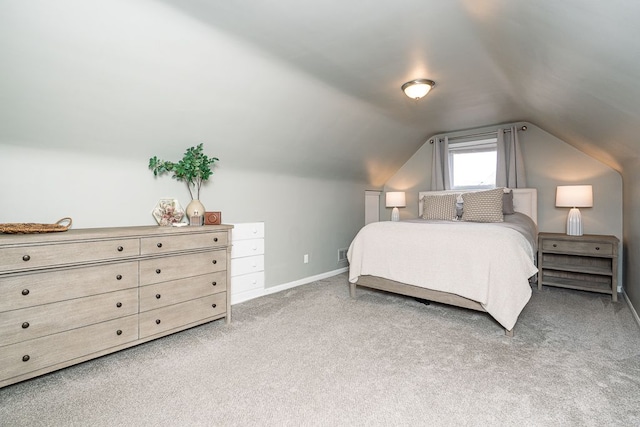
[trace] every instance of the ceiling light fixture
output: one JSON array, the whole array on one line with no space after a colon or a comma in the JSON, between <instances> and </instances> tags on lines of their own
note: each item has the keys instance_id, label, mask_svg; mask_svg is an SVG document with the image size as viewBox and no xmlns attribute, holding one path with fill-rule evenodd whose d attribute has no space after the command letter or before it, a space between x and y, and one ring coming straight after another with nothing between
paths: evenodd
<instances>
[{"instance_id":1,"label":"ceiling light fixture","mask_svg":"<svg viewBox=\"0 0 640 427\"><path fill-rule=\"evenodd\" d=\"M417 100L427 95L430 90L435 86L435 82L431 80L425 79L417 79L404 83L401 87L404 93L410 98Z\"/></svg>"}]
</instances>

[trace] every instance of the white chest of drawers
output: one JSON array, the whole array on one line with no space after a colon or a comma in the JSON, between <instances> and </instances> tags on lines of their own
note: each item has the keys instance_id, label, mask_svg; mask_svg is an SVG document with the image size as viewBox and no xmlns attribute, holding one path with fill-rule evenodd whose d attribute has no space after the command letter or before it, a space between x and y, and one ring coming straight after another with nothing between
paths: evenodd
<instances>
[{"instance_id":1,"label":"white chest of drawers","mask_svg":"<svg viewBox=\"0 0 640 427\"><path fill-rule=\"evenodd\" d=\"M231 280L232 286L231 303L237 303L244 301L263 295L265 282L264 270L265 236L265 228L263 222L256 222L252 223L242 223L234 224L232 235L231 270Z\"/></svg>"},{"instance_id":2,"label":"white chest of drawers","mask_svg":"<svg viewBox=\"0 0 640 427\"><path fill-rule=\"evenodd\" d=\"M11 384L224 317L230 322L230 304L229 281L231 225L197 227L132 227L73 230L61 233L18 235L0 235L0 387Z\"/></svg>"}]
</instances>

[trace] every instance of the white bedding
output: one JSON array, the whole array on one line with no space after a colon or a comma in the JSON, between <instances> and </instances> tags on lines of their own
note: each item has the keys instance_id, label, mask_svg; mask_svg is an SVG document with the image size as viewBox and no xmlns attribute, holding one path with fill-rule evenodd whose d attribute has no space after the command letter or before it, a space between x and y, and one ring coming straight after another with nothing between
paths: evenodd
<instances>
[{"instance_id":1,"label":"white bedding","mask_svg":"<svg viewBox=\"0 0 640 427\"><path fill-rule=\"evenodd\" d=\"M378 222L367 225L357 234L348 251L348 258L350 263L349 282L356 283L360 275L372 275L412 285L455 294L476 301L506 329L512 330L520 313L531 297L531 288L527 279L537 272L535 264L535 250L527 238L514 229L487 224L430 223L426 222Z\"/></svg>"}]
</instances>

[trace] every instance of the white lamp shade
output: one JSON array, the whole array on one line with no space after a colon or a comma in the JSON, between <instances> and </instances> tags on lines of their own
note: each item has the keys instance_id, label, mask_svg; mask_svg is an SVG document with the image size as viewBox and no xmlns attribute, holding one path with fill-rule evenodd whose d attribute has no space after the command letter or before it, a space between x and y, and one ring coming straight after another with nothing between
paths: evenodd
<instances>
[{"instance_id":1,"label":"white lamp shade","mask_svg":"<svg viewBox=\"0 0 640 427\"><path fill-rule=\"evenodd\" d=\"M556 194L556 207L593 207L593 196L592 185L570 185L568 186L558 186Z\"/></svg>"},{"instance_id":2,"label":"white lamp shade","mask_svg":"<svg viewBox=\"0 0 640 427\"><path fill-rule=\"evenodd\" d=\"M386 207L405 207L406 205L405 192L386 192Z\"/></svg>"}]
</instances>

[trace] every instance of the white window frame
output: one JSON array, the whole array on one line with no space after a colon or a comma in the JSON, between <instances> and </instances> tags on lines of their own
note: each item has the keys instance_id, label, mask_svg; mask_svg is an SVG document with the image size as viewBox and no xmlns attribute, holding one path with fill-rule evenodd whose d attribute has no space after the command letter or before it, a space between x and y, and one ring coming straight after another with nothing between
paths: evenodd
<instances>
[{"instance_id":1,"label":"white window frame","mask_svg":"<svg viewBox=\"0 0 640 427\"><path fill-rule=\"evenodd\" d=\"M464 186L462 185L456 186L454 178L455 174L453 158L455 154L489 152L496 152L496 162L497 160L497 137L488 137L490 138L474 139L462 139L458 141L450 141L448 147L448 157L451 180L451 188L455 190L488 189L495 188L495 180L492 184L482 185ZM495 166L497 170L497 164Z\"/></svg>"}]
</instances>

